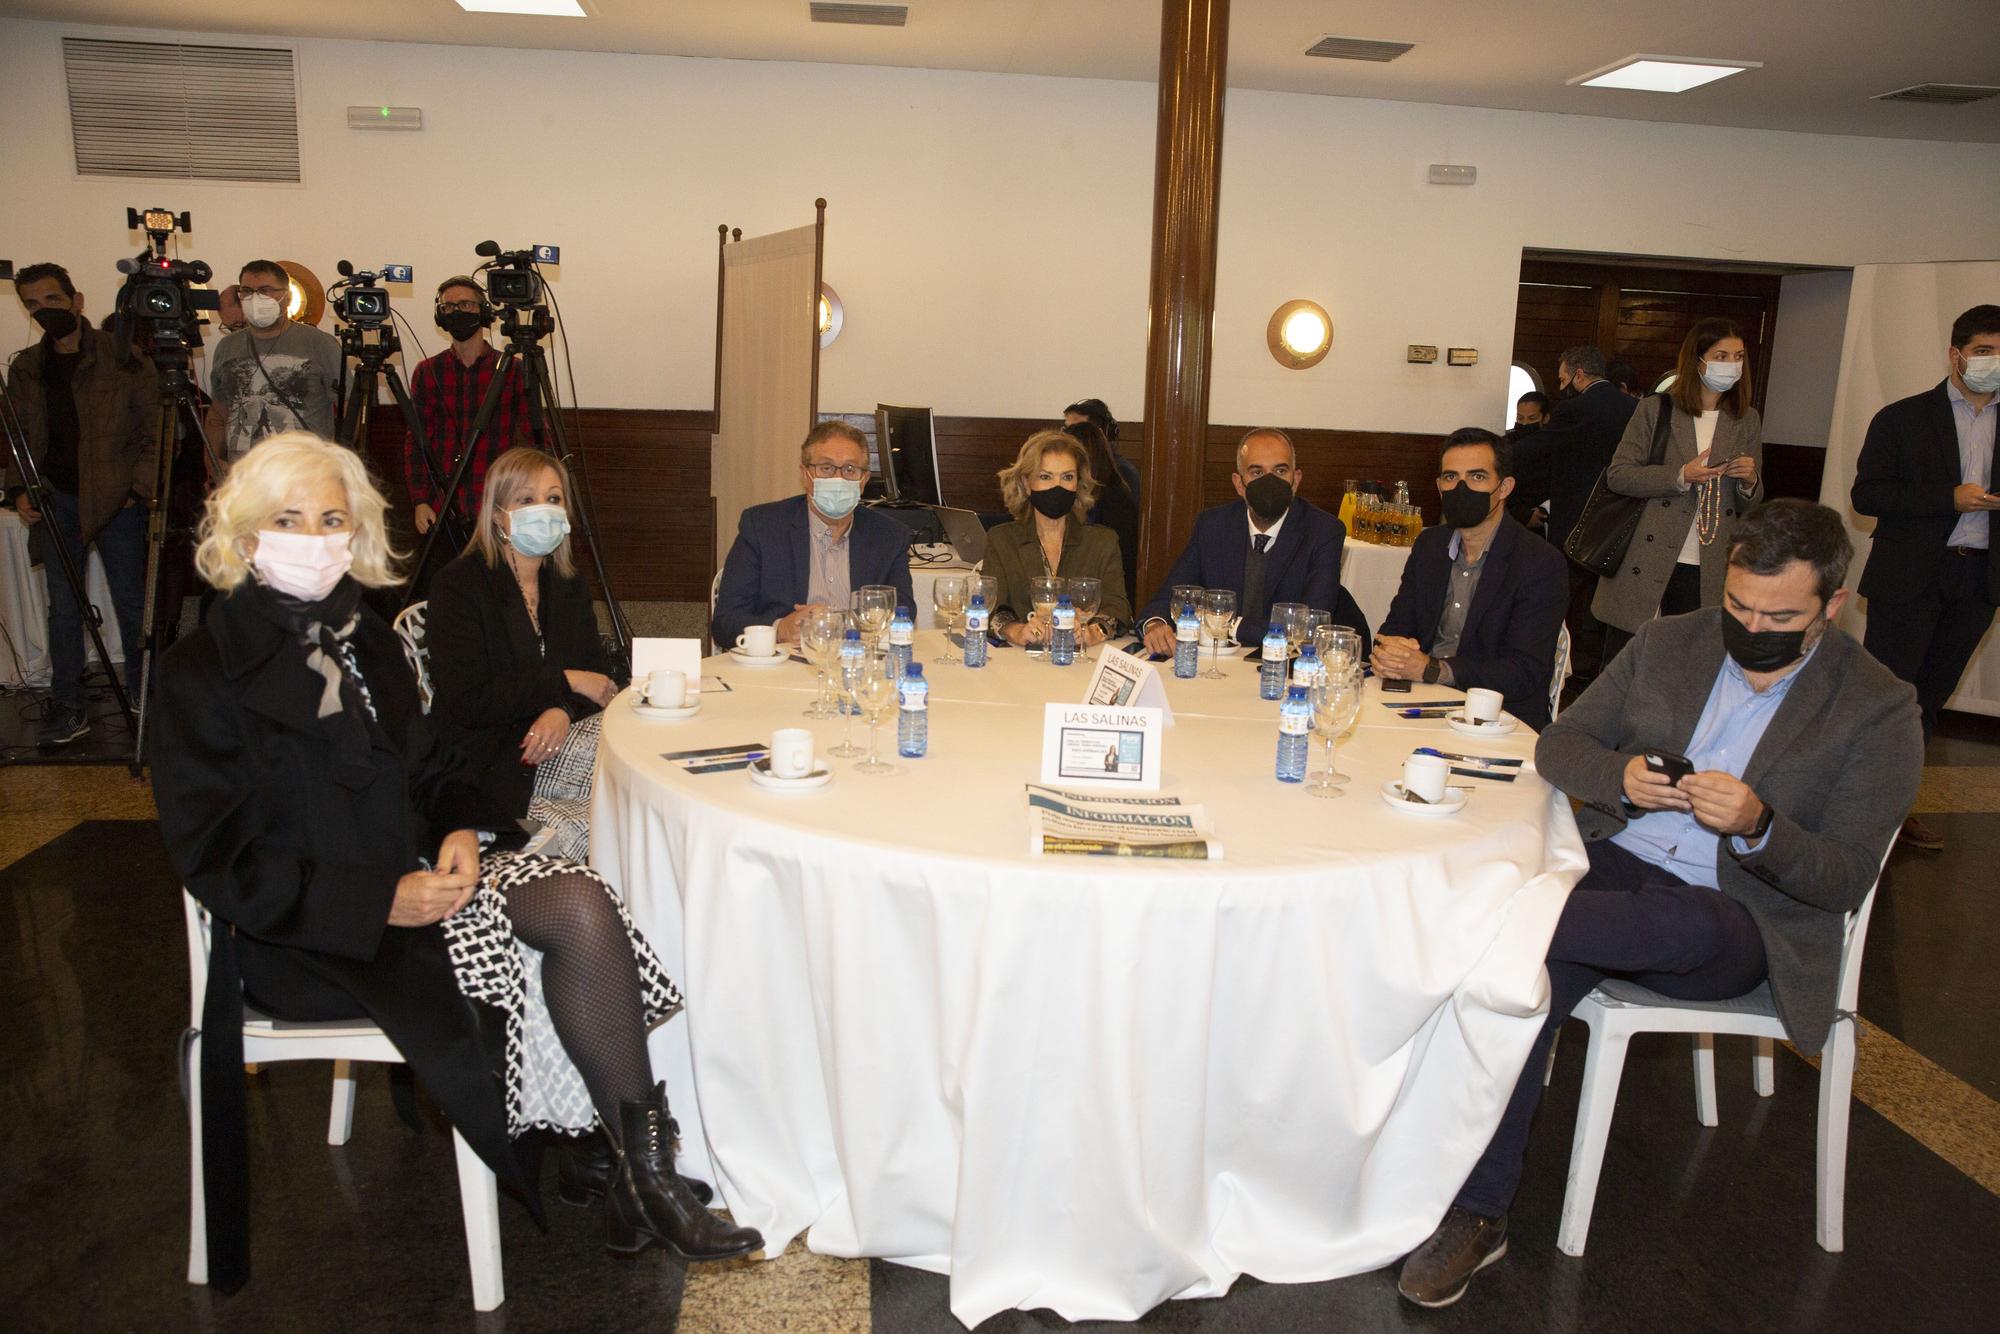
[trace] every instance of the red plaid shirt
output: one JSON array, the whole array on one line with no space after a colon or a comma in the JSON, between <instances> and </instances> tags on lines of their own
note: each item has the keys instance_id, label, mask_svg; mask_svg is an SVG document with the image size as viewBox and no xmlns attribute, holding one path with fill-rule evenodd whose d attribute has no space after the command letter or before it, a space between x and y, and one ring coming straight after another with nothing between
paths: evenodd
<instances>
[{"instance_id":1,"label":"red plaid shirt","mask_svg":"<svg viewBox=\"0 0 2000 1334\"><path fill-rule=\"evenodd\" d=\"M460 457L498 365L499 352L489 344L469 368L460 361L451 348L421 362L411 377L410 392L431 448L447 483ZM542 444L532 430L524 379L518 362L509 368L506 384L458 494L458 510L467 515L475 514L491 459L514 445ZM406 430L406 477L412 502L436 509L440 499L412 437Z\"/></svg>"}]
</instances>

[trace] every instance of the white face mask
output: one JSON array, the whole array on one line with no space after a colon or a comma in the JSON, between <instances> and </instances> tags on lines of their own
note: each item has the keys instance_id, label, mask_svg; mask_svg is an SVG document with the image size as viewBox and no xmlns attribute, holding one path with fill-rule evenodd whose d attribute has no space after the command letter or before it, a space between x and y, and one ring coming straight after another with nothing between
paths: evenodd
<instances>
[{"instance_id":1,"label":"white face mask","mask_svg":"<svg viewBox=\"0 0 2000 1334\"><path fill-rule=\"evenodd\" d=\"M1978 394L1989 394L2000 392L2000 355L1962 357L1963 370L1960 377L1968 390Z\"/></svg>"},{"instance_id":2,"label":"white face mask","mask_svg":"<svg viewBox=\"0 0 2000 1334\"><path fill-rule=\"evenodd\" d=\"M244 297L242 303L244 315L250 324L259 329L266 329L275 325L284 312L277 298L258 293Z\"/></svg>"},{"instance_id":3,"label":"white face mask","mask_svg":"<svg viewBox=\"0 0 2000 1334\"><path fill-rule=\"evenodd\" d=\"M349 548L351 533L345 530L316 535L263 529L257 533L257 544L251 555L251 564L263 583L278 592L305 602L317 602L327 596L348 572L353 561Z\"/></svg>"},{"instance_id":4,"label":"white face mask","mask_svg":"<svg viewBox=\"0 0 2000 1334\"><path fill-rule=\"evenodd\" d=\"M1735 386L1741 378L1744 366L1740 363L1703 361L1701 367L1700 378L1705 387L1718 394L1727 392Z\"/></svg>"}]
</instances>

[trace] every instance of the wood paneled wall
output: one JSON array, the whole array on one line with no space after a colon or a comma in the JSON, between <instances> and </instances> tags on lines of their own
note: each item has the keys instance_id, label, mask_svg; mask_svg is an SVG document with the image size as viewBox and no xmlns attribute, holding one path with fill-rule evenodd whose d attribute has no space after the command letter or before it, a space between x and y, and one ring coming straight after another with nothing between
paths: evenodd
<instances>
[{"instance_id":1,"label":"wood paneled wall","mask_svg":"<svg viewBox=\"0 0 2000 1334\"><path fill-rule=\"evenodd\" d=\"M713 572L713 513L708 482L712 415L705 410L583 410L581 442L601 528L599 534L614 590L622 599L706 601ZM1338 506L1347 478L1407 483L1430 523L1439 519L1434 478L1438 436L1301 428L1289 432L1297 444L1306 498L1331 510ZM1013 461L1023 440L1051 422L1035 418L937 417L940 481L952 504L987 512L1002 508L996 472ZM369 457L390 498L400 542L414 544L403 462L404 428L392 409L374 416ZM1236 444L1248 426L1210 426L1203 461L1205 506L1235 498L1230 480ZM1126 453L1136 455L1144 424L1121 422L1121 443ZM873 415L844 415L871 439L875 431Z\"/></svg>"}]
</instances>

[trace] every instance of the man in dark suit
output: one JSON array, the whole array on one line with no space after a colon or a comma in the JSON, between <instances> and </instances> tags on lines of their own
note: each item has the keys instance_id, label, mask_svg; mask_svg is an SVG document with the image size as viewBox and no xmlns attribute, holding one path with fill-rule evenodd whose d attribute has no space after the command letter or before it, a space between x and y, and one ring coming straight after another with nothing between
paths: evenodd
<instances>
[{"instance_id":1,"label":"man in dark suit","mask_svg":"<svg viewBox=\"0 0 2000 1334\"><path fill-rule=\"evenodd\" d=\"M1507 1218L1550 1048L1573 1007L1604 978L1620 978L1679 1001L1711 1001L1745 997L1771 1006L1801 1053L1819 1052L1833 1030L1846 919L1867 896L1922 775L1922 732L1914 694L1832 623L1847 594L1840 588L1852 551L1839 515L1811 502L1778 499L1754 511L1734 532L1723 606L1649 621L1591 687L1539 739L1534 762L1545 779L1582 803L1576 814L1590 866L1564 902L1546 954L1550 1007L1491 1140L1433 1234L1404 1261L1398 1290L1417 1305L1444 1306L1462 1296L1473 1275L1505 1254ZM1649 748L1679 752L1694 771L1671 782L1645 765Z\"/></svg>"},{"instance_id":2,"label":"man in dark suit","mask_svg":"<svg viewBox=\"0 0 2000 1334\"><path fill-rule=\"evenodd\" d=\"M1197 516L1193 537L1176 561L1168 577L1138 615L1147 648L1156 655L1174 652L1174 618L1181 609L1168 606L1175 585L1234 589L1237 593L1239 620L1233 637L1239 644L1260 644L1274 602L1294 602L1334 613L1337 623L1341 620L1339 574L1345 530L1339 519L1296 495L1303 478L1291 439L1276 428L1253 428L1239 443L1232 481L1242 501L1209 508Z\"/></svg>"},{"instance_id":3,"label":"man in dark suit","mask_svg":"<svg viewBox=\"0 0 2000 1334\"><path fill-rule=\"evenodd\" d=\"M1549 497L1548 441L1542 432L1553 411L1548 396L1538 391L1529 391L1517 400L1515 424L1504 435L1512 452L1515 487L1507 503L1507 513L1531 530L1546 536L1546 510L1542 508Z\"/></svg>"},{"instance_id":4,"label":"man in dark suit","mask_svg":"<svg viewBox=\"0 0 2000 1334\"><path fill-rule=\"evenodd\" d=\"M915 609L908 557L909 527L857 505L871 472L866 437L843 421L827 421L814 426L802 443L800 474L804 495L750 507L741 514L738 534L725 561L713 611L711 634L717 650L730 648L747 625L774 624L780 642L798 640L801 614L811 605L848 606L851 593L867 585L893 585L900 603Z\"/></svg>"},{"instance_id":5,"label":"man in dark suit","mask_svg":"<svg viewBox=\"0 0 2000 1334\"><path fill-rule=\"evenodd\" d=\"M1548 457L1549 497L1548 540L1562 551L1598 478L1608 466L1635 410L1636 401L1607 380L1604 354L1594 346L1582 345L1563 352L1559 365L1559 397L1553 413L1543 429L1543 445ZM1602 667L1603 627L1589 612L1597 577L1572 562L1569 567L1570 599L1565 619L1572 634L1572 666L1578 676L1591 677Z\"/></svg>"},{"instance_id":6,"label":"man in dark suit","mask_svg":"<svg viewBox=\"0 0 2000 1334\"><path fill-rule=\"evenodd\" d=\"M1936 387L1885 406L1875 415L1867 431L1850 497L1854 510L1878 520L1859 590L1869 601L1865 643L1868 651L1916 689L1927 739L2000 604L2000 553L1995 550L1992 512L2000 509L2000 478L1994 467L1996 425L2000 406L2000 305L1979 305L1961 314L1952 327L1948 377ZM1942 849L1942 834L1911 816L1903 827L1904 842L1930 850Z\"/></svg>"},{"instance_id":7,"label":"man in dark suit","mask_svg":"<svg viewBox=\"0 0 2000 1334\"><path fill-rule=\"evenodd\" d=\"M1438 480L1446 523L1419 534L1404 568L1401 584L1373 644L1372 664L1378 677L1500 691L1509 713L1536 729L1548 725L1554 663L1568 592L1564 558L1506 513L1505 503L1515 487L1509 448L1503 439L1479 427L1456 430L1441 446Z\"/></svg>"}]
</instances>

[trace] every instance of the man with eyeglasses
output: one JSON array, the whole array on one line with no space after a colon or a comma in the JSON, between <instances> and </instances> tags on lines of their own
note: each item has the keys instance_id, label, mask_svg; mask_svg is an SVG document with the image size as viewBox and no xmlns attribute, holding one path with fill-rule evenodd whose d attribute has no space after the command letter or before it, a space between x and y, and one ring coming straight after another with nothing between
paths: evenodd
<instances>
[{"instance_id":1,"label":"man with eyeglasses","mask_svg":"<svg viewBox=\"0 0 2000 1334\"><path fill-rule=\"evenodd\" d=\"M1501 692L1506 710L1537 730L1548 725L1554 661L1569 592L1565 557L1507 514L1505 503L1515 488L1508 442L1480 427L1456 430L1442 443L1437 481L1445 523L1421 532L1411 550L1398 591L1374 641L1371 664L1377 677L1442 685L1461 690L1484 688Z\"/></svg>"},{"instance_id":2,"label":"man with eyeglasses","mask_svg":"<svg viewBox=\"0 0 2000 1334\"><path fill-rule=\"evenodd\" d=\"M1232 482L1241 501L1210 508L1197 516L1194 533L1164 582L1140 613L1141 632L1150 653L1169 656L1174 650L1176 608L1169 605L1174 585L1235 590L1239 617L1233 637L1240 645L1261 643L1273 603L1292 602L1332 613L1334 623L1356 626L1366 637L1365 623L1338 579L1346 530L1338 518L1297 496L1303 477L1292 441L1282 430L1259 427L1247 432L1238 445Z\"/></svg>"},{"instance_id":3,"label":"man with eyeglasses","mask_svg":"<svg viewBox=\"0 0 2000 1334\"><path fill-rule=\"evenodd\" d=\"M410 377L410 394L443 480L447 483L470 441L472 427L499 365L499 353L486 336L496 314L474 277L454 275L437 288L435 322L452 339L449 348L421 362ZM470 529L491 460L517 444L540 447L543 437L530 411L526 387L517 364L510 366L491 422L473 447L474 454L454 503ZM425 534L435 522L442 498L411 435L405 434L406 479L414 507L416 532Z\"/></svg>"},{"instance_id":4,"label":"man with eyeglasses","mask_svg":"<svg viewBox=\"0 0 2000 1334\"><path fill-rule=\"evenodd\" d=\"M750 507L741 514L738 534L725 561L715 603L711 632L717 650L729 648L748 625L774 624L779 642L798 640L802 613L815 604L846 608L852 592L867 585L893 585L901 604L915 608L908 556L909 527L858 505L871 471L866 438L855 428L837 419L813 426L801 446L800 478L804 495Z\"/></svg>"},{"instance_id":5,"label":"man with eyeglasses","mask_svg":"<svg viewBox=\"0 0 2000 1334\"><path fill-rule=\"evenodd\" d=\"M210 358L210 392L214 400L213 420L219 423L218 450L227 462L239 458L261 439L285 430L304 429L329 440L335 437L342 356L338 340L322 330L289 320L290 276L277 261L254 260L244 266L231 296L239 302L248 327L228 335L216 344Z\"/></svg>"}]
</instances>

